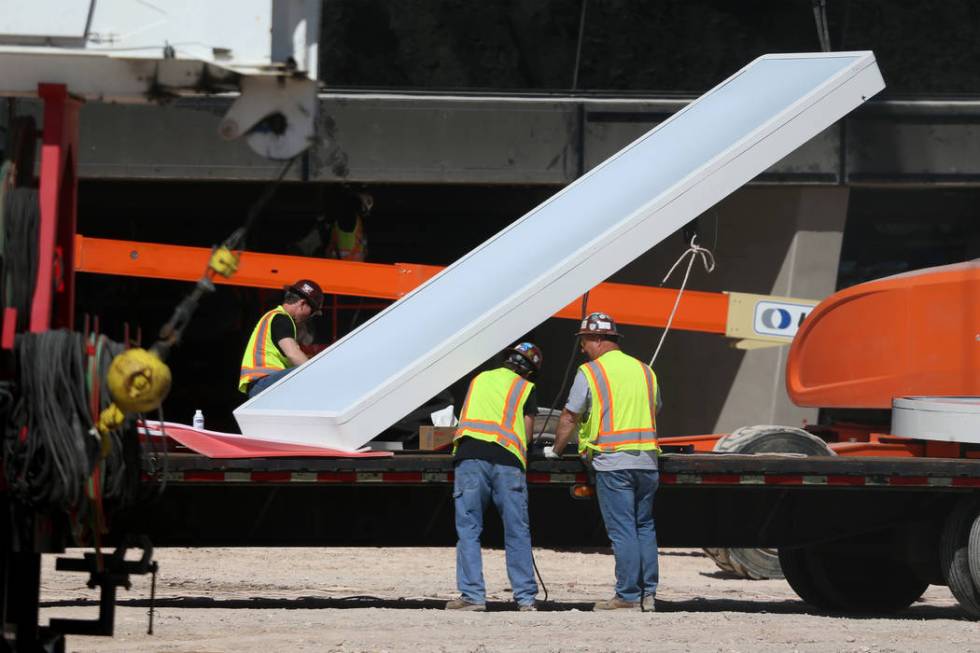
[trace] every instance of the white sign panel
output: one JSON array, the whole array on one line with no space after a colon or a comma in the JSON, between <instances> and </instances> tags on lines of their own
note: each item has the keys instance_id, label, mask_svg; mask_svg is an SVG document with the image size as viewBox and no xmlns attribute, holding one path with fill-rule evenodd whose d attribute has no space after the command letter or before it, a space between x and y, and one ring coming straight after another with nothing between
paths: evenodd
<instances>
[{"instance_id":1,"label":"white sign panel","mask_svg":"<svg viewBox=\"0 0 980 653\"><path fill-rule=\"evenodd\" d=\"M804 319L813 309L816 304L801 304L773 301L759 301L755 308L754 323L754 329L757 335L780 337L791 339L795 336Z\"/></svg>"}]
</instances>

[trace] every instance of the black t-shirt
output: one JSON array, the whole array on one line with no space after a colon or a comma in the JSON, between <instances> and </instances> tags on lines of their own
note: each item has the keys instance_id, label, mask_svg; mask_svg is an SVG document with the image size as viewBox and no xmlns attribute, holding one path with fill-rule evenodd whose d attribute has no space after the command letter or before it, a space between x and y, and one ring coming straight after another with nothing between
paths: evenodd
<instances>
[{"instance_id":1,"label":"black t-shirt","mask_svg":"<svg viewBox=\"0 0 980 653\"><path fill-rule=\"evenodd\" d=\"M290 317L284 314L277 314L272 319L270 328L272 340L278 350L284 355L278 343L285 338L291 338L295 339L296 335L296 329L293 322Z\"/></svg>"},{"instance_id":2,"label":"black t-shirt","mask_svg":"<svg viewBox=\"0 0 980 653\"><path fill-rule=\"evenodd\" d=\"M460 441L454 457L454 465L463 460L475 459L508 466L521 467L520 462L516 456L503 447L495 443L480 440L470 437L463 437ZM537 412L536 389L532 389L524 405L524 415L536 416ZM527 434L530 439L534 434Z\"/></svg>"}]
</instances>

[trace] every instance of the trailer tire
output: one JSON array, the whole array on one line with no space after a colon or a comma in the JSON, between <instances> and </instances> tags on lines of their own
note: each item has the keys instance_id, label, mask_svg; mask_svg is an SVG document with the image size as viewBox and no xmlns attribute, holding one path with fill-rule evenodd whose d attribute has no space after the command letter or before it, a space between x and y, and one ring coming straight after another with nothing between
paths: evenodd
<instances>
[{"instance_id":1,"label":"trailer tire","mask_svg":"<svg viewBox=\"0 0 980 653\"><path fill-rule=\"evenodd\" d=\"M838 611L840 607L831 602L825 595L821 593L815 583L808 565L808 559L807 550L803 548L780 548L778 552L778 558L782 571L787 582L800 598L807 603L823 611Z\"/></svg>"},{"instance_id":2,"label":"trailer tire","mask_svg":"<svg viewBox=\"0 0 980 653\"><path fill-rule=\"evenodd\" d=\"M980 514L978 514L974 520L970 532L968 545L969 563L969 568L975 587L980 589Z\"/></svg>"},{"instance_id":3,"label":"trailer tire","mask_svg":"<svg viewBox=\"0 0 980 653\"><path fill-rule=\"evenodd\" d=\"M974 580L971 570L970 556L980 554L975 548L971 552L970 543L974 530L973 526L980 518L980 501L971 497L964 497L954 507L945 521L940 541L940 562L944 578L951 592L966 612L973 618L980 618L980 586Z\"/></svg>"},{"instance_id":4,"label":"trailer tire","mask_svg":"<svg viewBox=\"0 0 980 653\"><path fill-rule=\"evenodd\" d=\"M845 612L871 614L890 613L905 609L922 596L928 586L928 581L920 579L912 567L903 561L875 555L852 555L848 552L820 549L808 550L808 564L819 593L839 610Z\"/></svg>"},{"instance_id":5,"label":"trailer tire","mask_svg":"<svg viewBox=\"0 0 980 653\"><path fill-rule=\"evenodd\" d=\"M791 427L771 425L760 425L740 428L720 438L715 444L714 451L719 452L751 454L760 453L784 453L807 455L836 455L823 440L801 429ZM775 549L757 548L705 548L705 553L724 571L741 578L757 580L783 578L779 556Z\"/></svg>"}]
</instances>

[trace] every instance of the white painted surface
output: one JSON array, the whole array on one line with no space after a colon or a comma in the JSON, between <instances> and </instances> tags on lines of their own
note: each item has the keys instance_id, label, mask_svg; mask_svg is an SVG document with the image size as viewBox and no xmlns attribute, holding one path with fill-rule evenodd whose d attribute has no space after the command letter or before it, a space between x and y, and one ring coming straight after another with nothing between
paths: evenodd
<instances>
[{"instance_id":1,"label":"white painted surface","mask_svg":"<svg viewBox=\"0 0 980 653\"><path fill-rule=\"evenodd\" d=\"M84 37L91 7L94 0L0 0L0 43L7 37L22 39L67 38L78 39Z\"/></svg>"},{"instance_id":2,"label":"white painted surface","mask_svg":"<svg viewBox=\"0 0 980 653\"><path fill-rule=\"evenodd\" d=\"M885 87L871 52L843 53L768 55L756 60L480 246L268 390L234 411L243 433L258 438L354 450L585 291L599 283Z\"/></svg>"},{"instance_id":3,"label":"white painted surface","mask_svg":"<svg viewBox=\"0 0 980 653\"><path fill-rule=\"evenodd\" d=\"M892 435L921 439L980 444L980 397L904 397L893 399L892 422Z\"/></svg>"},{"instance_id":4,"label":"white painted surface","mask_svg":"<svg viewBox=\"0 0 980 653\"><path fill-rule=\"evenodd\" d=\"M288 59L295 61L296 71L316 80L317 72L320 5L319 0L98 0L89 15L88 3L44 0L22 1L0 0L0 95L34 95L38 83L63 83L75 94L91 99L126 101L144 100L155 83L170 92L200 92L203 64L214 68L206 71L217 90L235 90L221 80L224 71L244 75L281 74Z\"/></svg>"}]
</instances>

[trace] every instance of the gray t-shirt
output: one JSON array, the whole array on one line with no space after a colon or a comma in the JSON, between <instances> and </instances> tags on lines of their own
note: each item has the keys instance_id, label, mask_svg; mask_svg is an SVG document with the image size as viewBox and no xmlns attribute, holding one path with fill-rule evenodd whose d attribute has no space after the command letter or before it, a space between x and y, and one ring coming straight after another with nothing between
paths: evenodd
<instances>
[{"instance_id":1,"label":"gray t-shirt","mask_svg":"<svg viewBox=\"0 0 980 653\"><path fill-rule=\"evenodd\" d=\"M640 451L625 451L595 454L592 460L593 468L597 471L610 471L628 469L658 469L657 460L657 453L654 449ZM586 377L582 371L578 370L569 393L565 408L570 411L581 416L587 415L591 408L591 395ZM658 384L656 400L658 414L662 406L662 401L660 389Z\"/></svg>"}]
</instances>

